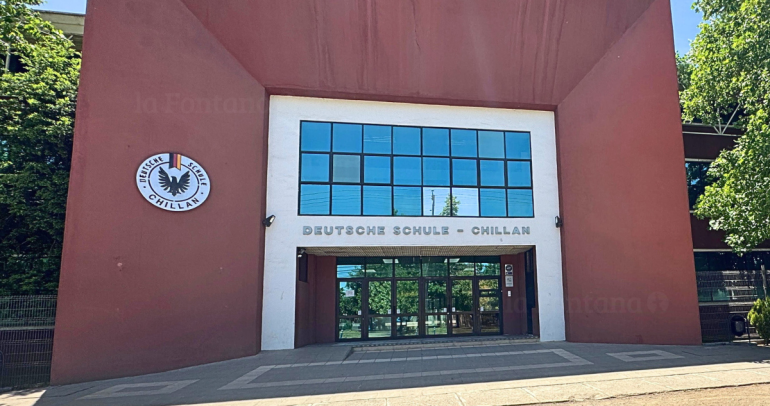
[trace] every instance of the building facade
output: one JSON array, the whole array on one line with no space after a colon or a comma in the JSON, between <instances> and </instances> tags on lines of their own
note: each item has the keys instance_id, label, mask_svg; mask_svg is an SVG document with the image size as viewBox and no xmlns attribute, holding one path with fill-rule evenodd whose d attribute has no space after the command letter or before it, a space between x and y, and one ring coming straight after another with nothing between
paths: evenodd
<instances>
[{"instance_id":1,"label":"building facade","mask_svg":"<svg viewBox=\"0 0 770 406\"><path fill-rule=\"evenodd\" d=\"M82 70L51 380L57 384L154 372L317 343L498 334L558 341L617 343L696 344L701 342L692 239L687 201L671 18L668 0L510 1L305 1L301 2L217 0L129 1L91 0L86 17Z\"/></svg>"}]
</instances>

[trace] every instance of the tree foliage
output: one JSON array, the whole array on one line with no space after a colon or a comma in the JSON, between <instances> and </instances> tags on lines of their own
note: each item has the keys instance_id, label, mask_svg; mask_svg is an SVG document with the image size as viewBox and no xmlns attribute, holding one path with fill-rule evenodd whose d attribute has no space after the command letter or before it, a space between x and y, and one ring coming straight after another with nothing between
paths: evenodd
<instances>
[{"instance_id":1,"label":"tree foliage","mask_svg":"<svg viewBox=\"0 0 770 406\"><path fill-rule=\"evenodd\" d=\"M747 318L753 327L754 326L759 336L765 340L766 346L770 340L770 298L757 299L749 313Z\"/></svg>"},{"instance_id":2,"label":"tree foliage","mask_svg":"<svg viewBox=\"0 0 770 406\"><path fill-rule=\"evenodd\" d=\"M80 67L80 56L74 47L74 43L28 6L40 4L41 0L0 0L0 39L4 60L18 59L21 69L8 69L9 64L5 63L0 82L0 294L53 293L57 289L73 134L75 109Z\"/></svg>"},{"instance_id":3,"label":"tree foliage","mask_svg":"<svg viewBox=\"0 0 770 406\"><path fill-rule=\"evenodd\" d=\"M735 149L723 152L709 170L714 181L698 201L695 212L698 217L710 219L711 228L726 231L726 242L737 251L748 251L770 237L770 130L770 107L768 99L770 92L770 0L696 0L694 7L703 14L705 19L687 57L692 69L687 89L682 92L685 119L698 118L706 124L723 126L732 120L745 131L745 135L740 138Z\"/></svg>"}]
</instances>

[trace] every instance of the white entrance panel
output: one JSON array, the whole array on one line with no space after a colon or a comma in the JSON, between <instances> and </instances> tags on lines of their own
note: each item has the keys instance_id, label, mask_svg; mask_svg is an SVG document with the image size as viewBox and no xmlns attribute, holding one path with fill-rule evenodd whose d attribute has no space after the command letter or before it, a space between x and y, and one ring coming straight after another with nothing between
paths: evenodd
<instances>
[{"instance_id":1,"label":"white entrance panel","mask_svg":"<svg viewBox=\"0 0 770 406\"><path fill-rule=\"evenodd\" d=\"M262 350L294 349L296 288L296 260L298 247L315 247L494 246L535 246L537 250L537 293L541 341L560 341L565 339L565 331L560 234L554 223L559 207L554 116L553 112L322 99L281 96L271 96L270 104L267 199L267 214L276 216L275 222L266 230L262 334ZM531 136L534 217L530 218L350 216L299 216L300 121L314 121L530 132ZM415 226L431 233L413 233Z\"/></svg>"}]
</instances>

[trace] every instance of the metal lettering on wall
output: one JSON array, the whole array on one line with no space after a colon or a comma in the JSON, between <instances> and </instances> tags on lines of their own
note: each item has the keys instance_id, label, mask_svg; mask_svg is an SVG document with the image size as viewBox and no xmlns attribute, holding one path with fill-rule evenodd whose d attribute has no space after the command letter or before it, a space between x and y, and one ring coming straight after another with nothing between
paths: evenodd
<instances>
[{"instance_id":1,"label":"metal lettering on wall","mask_svg":"<svg viewBox=\"0 0 770 406\"><path fill-rule=\"evenodd\" d=\"M302 231L302 235L325 235L330 236L337 235L382 236L386 234L412 236L412 235L429 236L449 235L452 232L460 234L466 231L463 229L451 229L447 226L396 226L392 227L378 226L364 226L338 225L336 226L303 226ZM470 229L472 235L530 235L530 227L506 226L475 226Z\"/></svg>"}]
</instances>

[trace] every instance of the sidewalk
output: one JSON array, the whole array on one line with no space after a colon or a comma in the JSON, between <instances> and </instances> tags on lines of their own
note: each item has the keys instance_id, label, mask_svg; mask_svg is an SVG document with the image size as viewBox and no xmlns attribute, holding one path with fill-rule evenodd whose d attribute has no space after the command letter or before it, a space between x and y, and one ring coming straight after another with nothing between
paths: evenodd
<instances>
[{"instance_id":1,"label":"sidewalk","mask_svg":"<svg viewBox=\"0 0 770 406\"><path fill-rule=\"evenodd\" d=\"M574 400L597 399L687 390L770 383L770 349L747 346L697 347L556 343L480 345L455 348L433 348L384 351L328 346L308 347L300 350L267 352L254 357L145 376L49 388L45 390L0 395L0 404L12 406L114 405L161 406L197 405L237 406L276 405L371 405L381 406L418 405L465 406L533 404Z\"/></svg>"}]
</instances>

